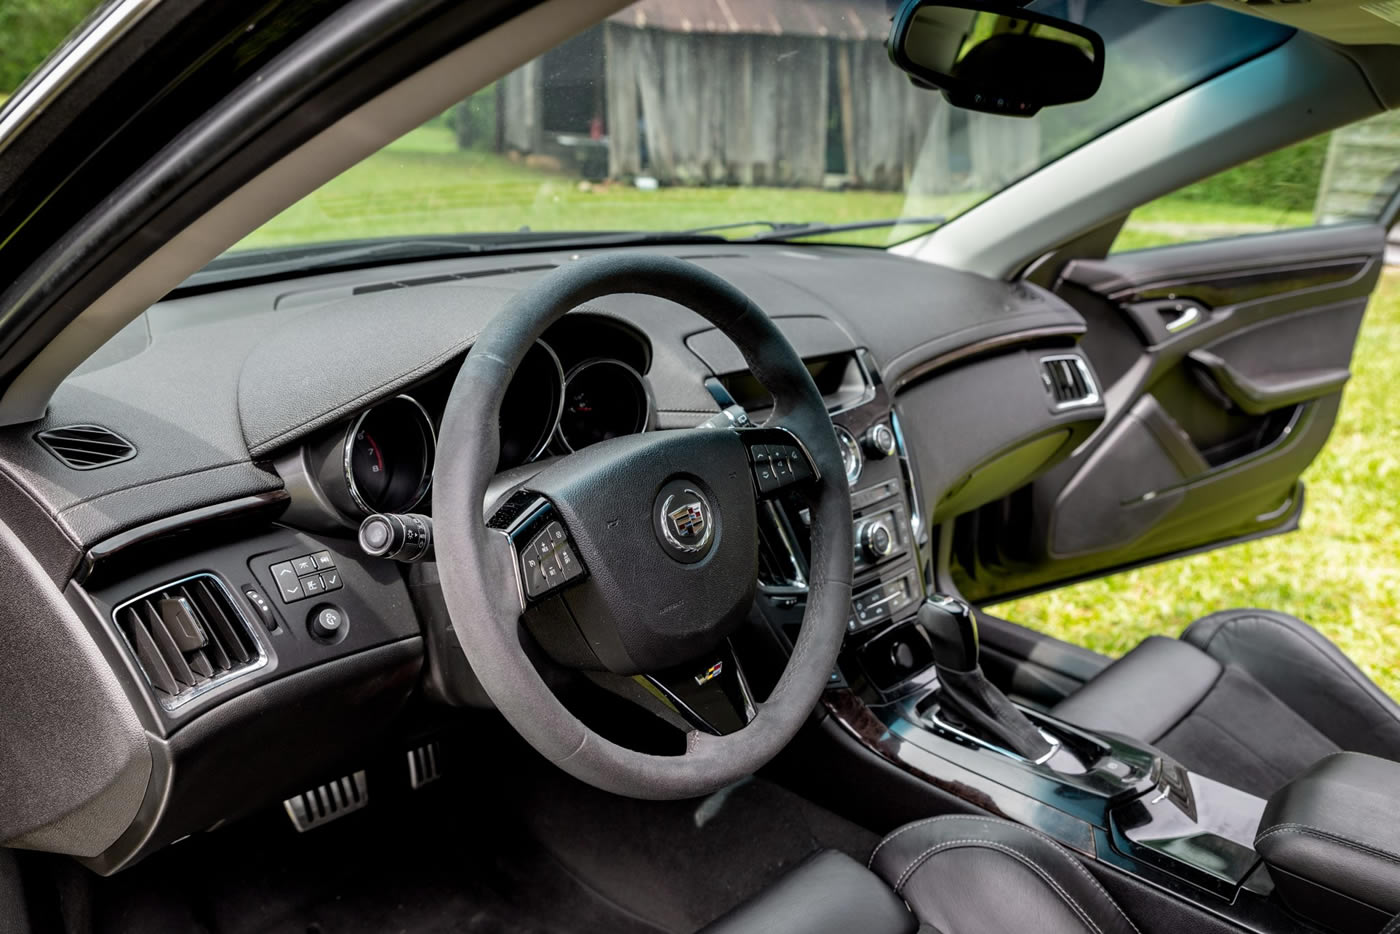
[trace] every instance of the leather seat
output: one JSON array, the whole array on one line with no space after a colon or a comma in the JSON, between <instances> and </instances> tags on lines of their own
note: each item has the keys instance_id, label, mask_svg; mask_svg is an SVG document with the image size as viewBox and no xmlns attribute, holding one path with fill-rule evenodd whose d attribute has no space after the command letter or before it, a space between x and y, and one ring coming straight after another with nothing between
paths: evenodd
<instances>
[{"instance_id":1,"label":"leather seat","mask_svg":"<svg viewBox=\"0 0 1400 934\"><path fill-rule=\"evenodd\" d=\"M842 853L820 852L757 897L707 927L704 934L849 934L855 930L863 934L1024 934L1138 934L1138 929L1082 864L1051 839L1032 829L996 818L958 815L933 818L904 826L886 837L872 853L869 871Z\"/></svg>"},{"instance_id":2,"label":"leather seat","mask_svg":"<svg viewBox=\"0 0 1400 934\"><path fill-rule=\"evenodd\" d=\"M1320 759L1339 751L1352 751L1400 761L1400 707L1368 679L1335 645L1302 621L1283 613L1245 608L1213 614L1191 624L1179 639L1150 637L1052 710L1054 716L1095 731L1118 733L1155 746L1191 770L1265 798Z\"/></svg>"}]
</instances>

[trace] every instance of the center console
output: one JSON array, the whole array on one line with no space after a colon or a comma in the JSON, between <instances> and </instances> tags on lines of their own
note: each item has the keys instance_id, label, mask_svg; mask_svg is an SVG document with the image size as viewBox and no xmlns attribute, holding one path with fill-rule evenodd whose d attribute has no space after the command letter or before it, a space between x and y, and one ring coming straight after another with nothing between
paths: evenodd
<instances>
[{"instance_id":1,"label":"center console","mask_svg":"<svg viewBox=\"0 0 1400 934\"><path fill-rule=\"evenodd\" d=\"M1317 859L1283 831L1255 843L1266 814L1282 807L1183 768L1169 757L1128 737L1096 734L1008 699L983 676L978 663L975 615L959 616L960 601L928 593L928 536L899 419L871 361L861 355L870 390L832 413L851 485L855 575L845 643L822 702L837 730L930 790L929 801L994 814L1038 829L1118 879L1129 879L1190 910L1218 917L1236 928L1260 932L1301 931L1317 923L1336 887L1292 879L1295 874L1318 874ZM803 615L809 542L807 518L799 499L779 499L767 502L761 518L760 606L771 627L791 643ZM1374 897L1357 915L1368 923L1380 916ZM1291 844L1287 857L1271 858L1269 842ZM1381 860L1365 863L1373 873L1399 864Z\"/></svg>"}]
</instances>

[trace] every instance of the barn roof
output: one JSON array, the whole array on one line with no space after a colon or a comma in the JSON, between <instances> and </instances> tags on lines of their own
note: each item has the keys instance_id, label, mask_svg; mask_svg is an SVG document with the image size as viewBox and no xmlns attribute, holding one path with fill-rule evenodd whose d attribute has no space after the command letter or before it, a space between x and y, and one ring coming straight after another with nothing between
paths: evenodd
<instances>
[{"instance_id":1,"label":"barn roof","mask_svg":"<svg viewBox=\"0 0 1400 934\"><path fill-rule=\"evenodd\" d=\"M691 33L786 35L882 40L888 35L890 18L880 0L640 0L610 17L610 21L632 27Z\"/></svg>"}]
</instances>

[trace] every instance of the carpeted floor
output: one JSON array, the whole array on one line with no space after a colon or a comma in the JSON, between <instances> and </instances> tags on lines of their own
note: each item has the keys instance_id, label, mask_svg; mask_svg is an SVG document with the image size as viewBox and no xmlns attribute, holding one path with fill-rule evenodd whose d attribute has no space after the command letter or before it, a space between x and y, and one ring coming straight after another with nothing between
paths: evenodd
<instances>
[{"instance_id":1,"label":"carpeted floor","mask_svg":"<svg viewBox=\"0 0 1400 934\"><path fill-rule=\"evenodd\" d=\"M821 847L834 847L863 858L876 836L768 782L751 780L697 802L641 802L612 796L583 785L524 755L494 787L452 782L450 776L405 799L363 811L301 836L276 814L184 841L109 879L89 881L85 907L97 932L197 932L211 934L383 934L596 932L610 934L681 934L700 927L759 890Z\"/></svg>"}]
</instances>

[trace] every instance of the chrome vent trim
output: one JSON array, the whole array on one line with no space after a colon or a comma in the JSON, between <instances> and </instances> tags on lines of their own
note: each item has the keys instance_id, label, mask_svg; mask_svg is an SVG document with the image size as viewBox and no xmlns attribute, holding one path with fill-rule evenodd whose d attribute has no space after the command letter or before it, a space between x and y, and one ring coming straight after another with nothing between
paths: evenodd
<instances>
[{"instance_id":1,"label":"chrome vent trim","mask_svg":"<svg viewBox=\"0 0 1400 934\"><path fill-rule=\"evenodd\" d=\"M269 658L251 623L221 579L206 571L159 586L125 601L112 610L111 620L162 707L171 712L222 685L265 667ZM189 616L198 624L189 629Z\"/></svg>"},{"instance_id":2,"label":"chrome vent trim","mask_svg":"<svg viewBox=\"0 0 1400 934\"><path fill-rule=\"evenodd\" d=\"M69 468L83 471L96 469L130 460L136 456L137 451L133 444L111 430L99 425L80 424L41 431L35 435L36 441L52 455Z\"/></svg>"},{"instance_id":3,"label":"chrome vent trim","mask_svg":"<svg viewBox=\"0 0 1400 934\"><path fill-rule=\"evenodd\" d=\"M1101 398L1092 373L1084 359L1076 354L1060 354L1039 358L1041 380L1050 396L1055 411L1099 404Z\"/></svg>"}]
</instances>

